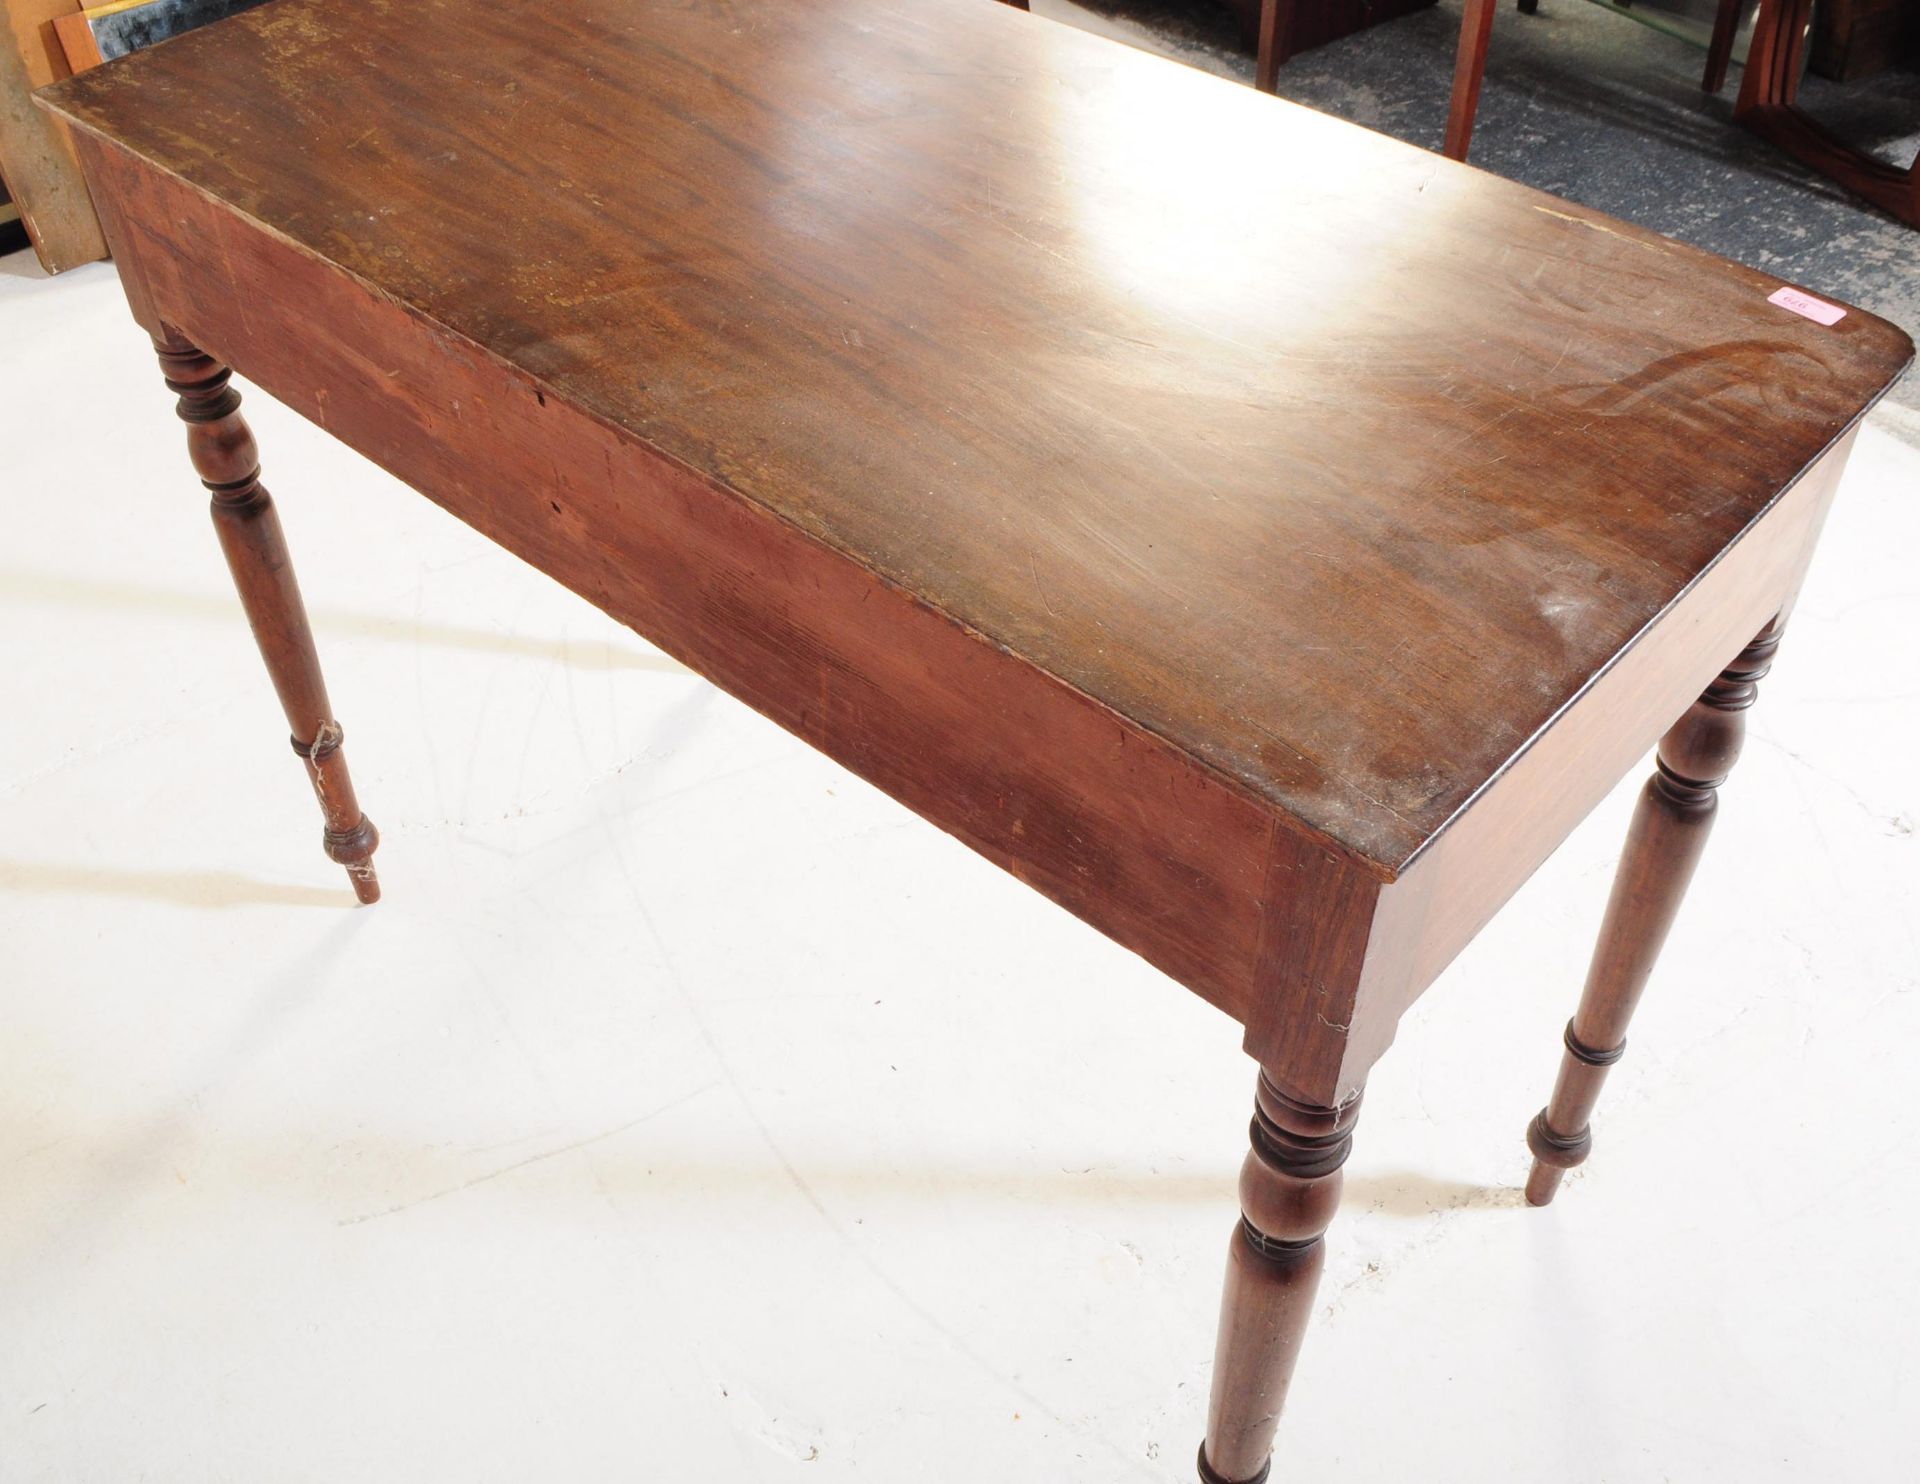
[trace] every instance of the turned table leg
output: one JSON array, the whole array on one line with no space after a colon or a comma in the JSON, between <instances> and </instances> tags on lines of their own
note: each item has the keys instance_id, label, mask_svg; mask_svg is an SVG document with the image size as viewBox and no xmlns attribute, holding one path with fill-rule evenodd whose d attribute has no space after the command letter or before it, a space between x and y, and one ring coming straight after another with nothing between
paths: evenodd
<instances>
[{"instance_id":1,"label":"turned table leg","mask_svg":"<svg viewBox=\"0 0 1920 1484\"><path fill-rule=\"evenodd\" d=\"M1239 1186L1242 1219L1231 1240L1218 1337L1207 1433L1198 1458L1202 1484L1251 1484L1267 1478L1272 1442L1304 1336L1324 1260L1323 1235L1338 1205L1342 1167L1350 1151L1359 1099L1339 1108L1311 1106L1288 1097L1262 1072L1258 1086L1249 1153L1243 1165Z\"/></svg>"},{"instance_id":2,"label":"turned table leg","mask_svg":"<svg viewBox=\"0 0 1920 1484\"><path fill-rule=\"evenodd\" d=\"M343 733L331 710L307 618L273 501L261 484L256 443L239 411L240 397L230 384L231 371L176 335L154 340L168 386L178 395L177 413L187 425L190 458L211 496L211 511L217 534L259 648L291 728L292 747L305 764L324 817L323 847L328 857L346 868L358 900L370 904L380 897L371 857L378 843L378 833L359 807L341 748Z\"/></svg>"},{"instance_id":3,"label":"turned table leg","mask_svg":"<svg viewBox=\"0 0 1920 1484\"><path fill-rule=\"evenodd\" d=\"M1565 1034L1565 1053L1550 1102L1528 1128L1528 1142L1535 1161L1526 1189L1527 1201L1536 1206L1550 1203L1566 1170L1584 1162L1590 1150L1589 1122L1609 1067L1623 1055L1626 1031L1698 862L1717 808L1717 792L1740 754L1746 715L1777 648L1781 634L1775 622L1751 642L1659 742L1657 767L1637 806L1579 1007Z\"/></svg>"}]
</instances>

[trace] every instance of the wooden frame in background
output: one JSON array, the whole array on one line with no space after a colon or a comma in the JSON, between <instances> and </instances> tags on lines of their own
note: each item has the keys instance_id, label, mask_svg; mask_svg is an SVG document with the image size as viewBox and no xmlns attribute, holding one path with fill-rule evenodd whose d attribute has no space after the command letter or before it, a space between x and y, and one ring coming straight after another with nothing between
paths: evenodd
<instances>
[{"instance_id":1,"label":"wooden frame in background","mask_svg":"<svg viewBox=\"0 0 1920 1484\"><path fill-rule=\"evenodd\" d=\"M0 171L41 264L50 274L107 256L107 249L66 128L31 104L31 92L69 75L71 69L52 23L61 16L79 11L79 0L0 0L5 23L0 29Z\"/></svg>"}]
</instances>

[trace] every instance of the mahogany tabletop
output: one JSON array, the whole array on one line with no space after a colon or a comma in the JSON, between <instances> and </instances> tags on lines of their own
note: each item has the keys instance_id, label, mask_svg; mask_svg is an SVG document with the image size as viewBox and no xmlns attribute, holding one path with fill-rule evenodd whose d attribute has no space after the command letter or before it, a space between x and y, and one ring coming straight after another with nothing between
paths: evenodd
<instances>
[{"instance_id":1,"label":"mahogany tabletop","mask_svg":"<svg viewBox=\"0 0 1920 1484\"><path fill-rule=\"evenodd\" d=\"M784 0L780 5L583 0L473 5L464 0L280 0L54 89L57 111L537 379L545 388L767 510L1168 743L1391 878L1895 379L1911 353L1903 332L1860 310L1825 326L1769 301L1780 280L1377 135L984 0Z\"/></svg>"}]
</instances>

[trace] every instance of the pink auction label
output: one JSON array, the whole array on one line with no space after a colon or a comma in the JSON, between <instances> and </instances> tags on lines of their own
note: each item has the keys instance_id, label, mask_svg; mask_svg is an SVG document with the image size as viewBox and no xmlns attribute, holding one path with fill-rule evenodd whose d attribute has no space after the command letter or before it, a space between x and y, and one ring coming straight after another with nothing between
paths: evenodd
<instances>
[{"instance_id":1,"label":"pink auction label","mask_svg":"<svg viewBox=\"0 0 1920 1484\"><path fill-rule=\"evenodd\" d=\"M1823 301L1793 287L1782 287L1768 297L1768 301L1825 326L1832 326L1847 314L1844 308Z\"/></svg>"}]
</instances>

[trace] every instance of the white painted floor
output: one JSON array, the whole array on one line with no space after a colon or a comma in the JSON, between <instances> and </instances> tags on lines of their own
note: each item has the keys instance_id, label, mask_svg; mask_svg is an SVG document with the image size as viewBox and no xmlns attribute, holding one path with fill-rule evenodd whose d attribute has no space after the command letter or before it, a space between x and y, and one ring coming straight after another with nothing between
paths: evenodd
<instances>
[{"instance_id":1,"label":"white painted floor","mask_svg":"<svg viewBox=\"0 0 1920 1484\"><path fill-rule=\"evenodd\" d=\"M15 1481L1185 1481L1208 1389L1216 1295L1254 1077L1229 1021L255 393L248 401L306 586L361 793L383 833L384 903L355 911L228 586L159 376L105 266L46 281L19 255L0 266L0 952L0 1480ZM1887 414L1867 429L1690 906L1601 1109L1595 1157L1548 1212L1522 1208L1523 1127L1546 1094L1638 776L1626 783L1420 1004L1373 1080L1276 1481L1908 1481L1916 1477L1920 993L1920 451Z\"/></svg>"}]
</instances>

